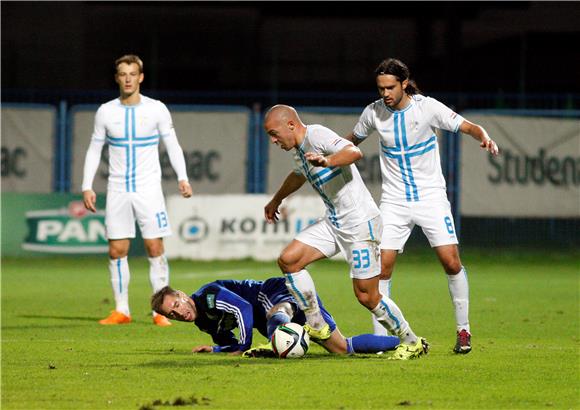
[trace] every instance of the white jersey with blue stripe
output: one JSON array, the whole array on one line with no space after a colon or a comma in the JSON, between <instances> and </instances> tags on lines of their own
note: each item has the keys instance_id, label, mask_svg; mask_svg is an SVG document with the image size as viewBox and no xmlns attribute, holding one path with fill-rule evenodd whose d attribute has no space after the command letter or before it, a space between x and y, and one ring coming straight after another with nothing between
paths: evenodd
<instances>
[{"instance_id":1,"label":"white jersey with blue stripe","mask_svg":"<svg viewBox=\"0 0 580 410\"><path fill-rule=\"evenodd\" d=\"M381 202L415 202L427 200L447 199L445 180L442 173L436 129L441 129L453 132L457 132L464 119L442 103L432 98L414 94L409 105L402 110L393 110L380 99L370 104L365 108L353 130L354 136L363 140L375 130L380 134L380 161L382 176L382 191Z\"/></svg>"},{"instance_id":2,"label":"white jersey with blue stripe","mask_svg":"<svg viewBox=\"0 0 580 410\"><path fill-rule=\"evenodd\" d=\"M294 159L295 163L294 172L305 176L316 192L320 195L327 209L326 215L333 226L340 229L346 229L354 227L366 222L379 214L380 212L354 164L341 167L324 167L314 166L306 160L304 154L308 152L318 153L327 156L335 153L350 145L351 142L339 136L331 130L321 125L308 125L305 137L302 143L295 151Z\"/></svg>"},{"instance_id":3,"label":"white jersey with blue stripe","mask_svg":"<svg viewBox=\"0 0 580 410\"><path fill-rule=\"evenodd\" d=\"M123 105L118 98L101 105L96 114L94 131L92 135L92 139L99 142L106 142L109 147L109 169L108 190L123 192L143 192L158 187L161 182L161 171L158 148L160 138L175 137L171 116L166 106L161 102L141 95L140 103L135 105Z\"/></svg>"}]
</instances>

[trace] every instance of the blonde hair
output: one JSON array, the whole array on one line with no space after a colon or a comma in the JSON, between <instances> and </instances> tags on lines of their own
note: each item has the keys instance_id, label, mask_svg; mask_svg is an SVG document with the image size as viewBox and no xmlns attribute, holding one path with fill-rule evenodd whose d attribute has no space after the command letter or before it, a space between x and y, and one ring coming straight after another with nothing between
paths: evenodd
<instances>
[{"instance_id":1,"label":"blonde hair","mask_svg":"<svg viewBox=\"0 0 580 410\"><path fill-rule=\"evenodd\" d=\"M141 59L136 55L132 54L128 54L118 58L115 62L115 70L117 71L118 66L123 63L129 64L133 64L133 63L137 64L139 68L140 74L143 73L143 63Z\"/></svg>"}]
</instances>

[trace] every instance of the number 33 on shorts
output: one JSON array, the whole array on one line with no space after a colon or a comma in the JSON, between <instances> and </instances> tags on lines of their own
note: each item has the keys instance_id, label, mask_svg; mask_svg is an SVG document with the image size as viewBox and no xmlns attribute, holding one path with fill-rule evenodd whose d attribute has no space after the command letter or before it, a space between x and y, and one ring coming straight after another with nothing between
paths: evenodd
<instances>
[{"instance_id":1,"label":"number 33 on shorts","mask_svg":"<svg viewBox=\"0 0 580 410\"><path fill-rule=\"evenodd\" d=\"M352 267L355 269L368 269L370 266L370 251L367 247L366 249L357 249L353 250L352 255Z\"/></svg>"}]
</instances>

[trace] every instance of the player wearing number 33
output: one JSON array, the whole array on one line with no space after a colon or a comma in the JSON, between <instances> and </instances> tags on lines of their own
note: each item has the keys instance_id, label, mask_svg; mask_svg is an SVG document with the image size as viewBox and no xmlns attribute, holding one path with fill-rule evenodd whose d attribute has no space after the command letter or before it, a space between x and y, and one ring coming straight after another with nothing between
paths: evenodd
<instances>
[{"instance_id":1,"label":"player wearing number 33","mask_svg":"<svg viewBox=\"0 0 580 410\"><path fill-rule=\"evenodd\" d=\"M380 164L382 176L382 192L380 206L384 227L381 243L381 257L382 269L379 287L382 293L390 296L390 279L398 252L401 252L415 225L420 225L446 271L457 323L457 337L454 349L455 353L468 353L471 349L471 337L468 316L468 285L466 272L460 261L455 230L440 161L436 129L466 133L478 141L481 147L493 155L498 155L498 147L481 126L471 123L435 99L420 95L406 65L399 60L390 58L381 62L375 71L376 84L381 98L366 107L352 133L345 137L357 145L375 130L379 133ZM375 334L382 334L383 330L375 320Z\"/></svg>"},{"instance_id":2,"label":"player wearing number 33","mask_svg":"<svg viewBox=\"0 0 580 410\"><path fill-rule=\"evenodd\" d=\"M354 292L359 302L373 313L377 320L401 340L401 344L395 353L408 358L417 357L427 352L427 344L425 340L416 336L396 304L389 298L379 293L380 253L379 248L382 231L380 212L354 164L362 155L361 151L351 143L324 126L303 124L294 108L284 105L276 105L268 110L264 119L264 128L271 141L286 151L294 150L295 168L286 178L272 199L265 207L265 219L272 224L278 219L279 207L283 200L308 181L321 198L327 208L325 217L302 231L294 239L282 252L277 262L285 276L288 289L306 316L307 323L305 327L312 341L321 342L330 337L330 330L321 313L317 300L317 292L312 278L306 268L312 262L329 257L341 252L349 263Z\"/></svg>"},{"instance_id":3,"label":"player wearing number 33","mask_svg":"<svg viewBox=\"0 0 580 410\"><path fill-rule=\"evenodd\" d=\"M109 269L116 306L110 316L99 322L105 325L123 324L131 322L128 293L130 274L127 259L131 238L135 237L135 221L139 224L150 265L150 281L154 292L166 286L169 280L169 271L162 238L171 234L161 183L161 171L158 148L160 140L164 143L172 166L177 175L180 194L187 198L193 194L188 180L184 156L176 136L169 111L163 103L140 94L140 85L144 78L142 61L136 55L125 55L115 62L115 80L119 87L120 97L101 105L96 113L94 130L85 158L82 188L84 205L89 211L96 212L96 195L92 187L94 177L98 168L103 146L108 144L109 162L105 218L106 232L109 243ZM153 312L153 323L162 326L170 325L169 320Z\"/></svg>"}]
</instances>

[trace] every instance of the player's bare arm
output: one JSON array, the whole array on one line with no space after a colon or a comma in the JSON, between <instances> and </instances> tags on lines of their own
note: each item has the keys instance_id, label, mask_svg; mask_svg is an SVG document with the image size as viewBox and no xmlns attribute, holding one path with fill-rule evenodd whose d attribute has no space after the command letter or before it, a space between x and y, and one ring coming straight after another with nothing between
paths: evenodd
<instances>
[{"instance_id":1,"label":"player's bare arm","mask_svg":"<svg viewBox=\"0 0 580 410\"><path fill-rule=\"evenodd\" d=\"M188 198L192 196L192 188L190 184L187 180L182 180L180 181L179 182L179 191L184 198Z\"/></svg>"},{"instance_id":2,"label":"player's bare arm","mask_svg":"<svg viewBox=\"0 0 580 410\"><path fill-rule=\"evenodd\" d=\"M480 142L480 146L484 149L490 153L495 156L499 154L499 149L497 145L488 135L484 128L479 125L466 120L464 120L459 129L461 132L469 135Z\"/></svg>"},{"instance_id":3,"label":"player's bare arm","mask_svg":"<svg viewBox=\"0 0 580 410\"><path fill-rule=\"evenodd\" d=\"M266 219L268 223L273 223L277 221L279 212L278 208L282 201L288 196L300 188L305 183L306 179L303 175L298 175L293 172L291 172L286 178L283 183L270 202L266 205L264 210Z\"/></svg>"},{"instance_id":4,"label":"player's bare arm","mask_svg":"<svg viewBox=\"0 0 580 410\"><path fill-rule=\"evenodd\" d=\"M359 148L353 145L350 145L335 153L327 156L317 153L309 152L305 153L305 157L313 166L330 167L337 167L350 165L363 157L363 155Z\"/></svg>"},{"instance_id":5,"label":"player's bare arm","mask_svg":"<svg viewBox=\"0 0 580 410\"><path fill-rule=\"evenodd\" d=\"M343 138L353 143L356 147L357 146L365 139L360 139L355 136L354 132L352 132Z\"/></svg>"},{"instance_id":6,"label":"player's bare arm","mask_svg":"<svg viewBox=\"0 0 580 410\"><path fill-rule=\"evenodd\" d=\"M96 193L91 189L92 190L87 190L83 191L83 199L84 205L86 209L91 211L92 212L96 212Z\"/></svg>"}]
</instances>

